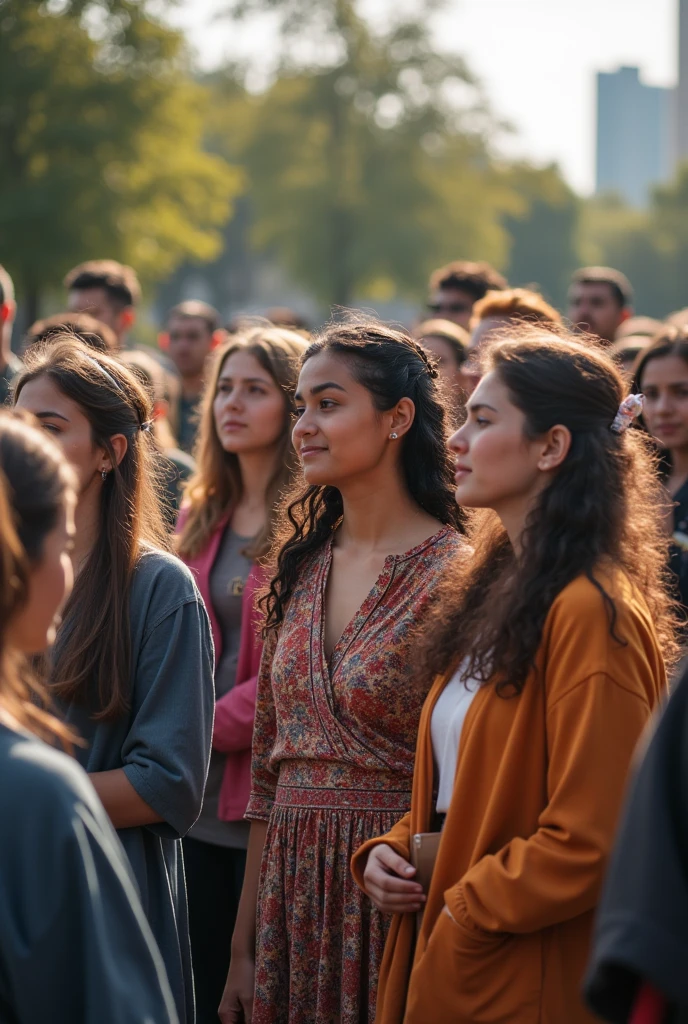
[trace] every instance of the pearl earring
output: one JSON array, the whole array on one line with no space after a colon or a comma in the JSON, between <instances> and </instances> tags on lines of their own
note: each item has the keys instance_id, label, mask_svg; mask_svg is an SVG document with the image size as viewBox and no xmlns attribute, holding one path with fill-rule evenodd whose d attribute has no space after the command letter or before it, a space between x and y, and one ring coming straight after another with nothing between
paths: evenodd
<instances>
[{"instance_id":1,"label":"pearl earring","mask_svg":"<svg viewBox=\"0 0 688 1024\"><path fill-rule=\"evenodd\" d=\"M391 440L395 440L398 438L398 434L395 432L391 432L393 433L390 433L389 437Z\"/></svg>"},{"instance_id":2,"label":"pearl earring","mask_svg":"<svg viewBox=\"0 0 688 1024\"><path fill-rule=\"evenodd\" d=\"M108 471L104 468L101 472L101 477L104 482L107 479L108 475Z\"/></svg>"}]
</instances>

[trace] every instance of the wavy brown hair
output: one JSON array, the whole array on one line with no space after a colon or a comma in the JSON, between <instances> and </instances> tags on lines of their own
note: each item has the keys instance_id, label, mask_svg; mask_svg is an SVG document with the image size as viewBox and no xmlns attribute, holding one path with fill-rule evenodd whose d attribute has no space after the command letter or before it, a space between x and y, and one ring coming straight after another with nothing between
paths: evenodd
<instances>
[{"instance_id":1,"label":"wavy brown hair","mask_svg":"<svg viewBox=\"0 0 688 1024\"><path fill-rule=\"evenodd\" d=\"M291 428L294 410L294 399L301 358L308 345L300 335L288 330L269 326L254 328L239 339L234 338L218 351L202 405L199 436L195 453L198 468L185 488L184 502L188 507L188 515L177 541L177 550L182 558L193 558L206 547L218 524L243 493L239 456L223 449L216 428L213 408L220 376L227 359L237 352L244 352L254 357L264 370L268 372L284 395L284 425L276 455L275 470L266 490L266 525L245 551L250 558L260 558L270 550L275 529L276 511L281 498L292 484L298 462L291 443Z\"/></svg>"},{"instance_id":2,"label":"wavy brown hair","mask_svg":"<svg viewBox=\"0 0 688 1024\"><path fill-rule=\"evenodd\" d=\"M411 398L416 409L413 423L401 442L401 464L408 492L417 505L436 519L462 533L466 531L466 517L454 500L453 464L447 447L448 423L438 384L438 372L420 345L403 330L394 330L377 321L353 322L328 326L306 350L303 362L325 351L337 356L347 365L354 378L369 391L375 408L381 412L390 410L404 397ZM281 622L304 560L328 540L343 516L343 500L339 490L332 486L304 486L300 483L293 490L282 513L273 551L277 573L261 603L266 613L266 630L277 628Z\"/></svg>"},{"instance_id":3,"label":"wavy brown hair","mask_svg":"<svg viewBox=\"0 0 688 1024\"><path fill-rule=\"evenodd\" d=\"M29 417L0 410L0 703L21 726L50 743L56 740L69 748L77 740L62 722L49 713L46 694L33 675L23 654L13 648L8 632L14 618L27 604L32 570L41 563L45 539L57 525L68 496L76 494L77 478L59 450L40 429L30 423Z\"/></svg>"},{"instance_id":4,"label":"wavy brown hair","mask_svg":"<svg viewBox=\"0 0 688 1024\"><path fill-rule=\"evenodd\" d=\"M149 428L152 411L149 394L133 372L113 358L90 350L68 333L45 348L28 352L26 369L16 384L15 401L29 381L47 377L64 395L76 403L90 424L93 445L104 448L114 466L102 487L98 538L77 578L58 633L50 669L51 691L61 699L87 705L96 719L115 720L126 713L130 705L131 651L129 596L134 572L144 544L168 550L169 542L161 511L159 458ZM118 465L110 438L120 433L127 438L127 450Z\"/></svg>"},{"instance_id":5,"label":"wavy brown hair","mask_svg":"<svg viewBox=\"0 0 688 1024\"><path fill-rule=\"evenodd\" d=\"M524 413L526 438L535 439L559 423L569 428L573 440L567 457L530 512L521 541L521 555L517 558L504 528L494 517L486 517L476 541L476 554L464 577L447 584L421 639L423 668L442 674L466 660L464 676L485 684L497 677L497 691L505 697L521 691L535 662L546 618L555 597L582 573L599 589L608 612L610 633L619 641L615 602L600 580L604 563L619 566L643 595L651 613L663 652L669 662L675 651L675 615L667 580L667 543L662 524L662 501L651 443L641 431L629 430L620 434L609 429L627 389L612 360L595 346L581 343L564 333L553 339L550 330L526 326L511 333L512 340L499 342L487 353L488 369L494 371L508 390L511 402Z\"/></svg>"}]
</instances>

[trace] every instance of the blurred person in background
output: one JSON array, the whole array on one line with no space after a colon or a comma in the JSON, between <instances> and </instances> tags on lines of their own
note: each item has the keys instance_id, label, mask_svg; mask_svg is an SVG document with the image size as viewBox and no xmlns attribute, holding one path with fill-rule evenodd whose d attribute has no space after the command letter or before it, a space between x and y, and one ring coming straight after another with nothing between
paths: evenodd
<instances>
[{"instance_id":1,"label":"blurred person in background","mask_svg":"<svg viewBox=\"0 0 688 1024\"><path fill-rule=\"evenodd\" d=\"M231 339L218 353L204 398L198 447L198 470L188 486L177 537L177 551L193 572L210 617L216 654L215 687L216 703L212 754L201 815L184 840L184 851L197 1016L197 1024L213 1024L216 1020L229 965L231 940L242 886L250 825L244 818L250 794L250 767L257 680L262 644L258 612L255 606L256 591L267 581L259 563L272 546L279 503L292 484L298 465L291 441L294 396L305 340L291 331L270 327L253 328L242 340Z\"/></svg>"},{"instance_id":2,"label":"blurred person in background","mask_svg":"<svg viewBox=\"0 0 688 1024\"><path fill-rule=\"evenodd\" d=\"M297 331L305 337L310 339L311 328L306 318L294 310L288 307L272 307L265 312L265 318L275 326Z\"/></svg>"},{"instance_id":3,"label":"blurred person in background","mask_svg":"<svg viewBox=\"0 0 688 1024\"><path fill-rule=\"evenodd\" d=\"M0 405L7 404L10 395L12 382L23 367L21 361L12 351L11 346L12 331L16 312L16 306L13 281L5 268L0 265Z\"/></svg>"},{"instance_id":4,"label":"blurred person in background","mask_svg":"<svg viewBox=\"0 0 688 1024\"><path fill-rule=\"evenodd\" d=\"M134 872L148 920L163 957L181 1024L194 1021L193 985L181 840L200 813L210 754L214 705L212 640L208 617L190 571L169 552L169 538L156 492L156 453L150 432L152 405L145 387L129 368L65 335L65 340L29 353L25 370L16 383L15 404L34 415L60 446L79 477L73 555L76 577L45 671L50 696L63 720L85 741L74 753L87 772L122 842Z\"/></svg>"},{"instance_id":5,"label":"blurred person in background","mask_svg":"<svg viewBox=\"0 0 688 1024\"><path fill-rule=\"evenodd\" d=\"M633 380L634 372L634 366L640 353L648 348L653 338L661 331L663 326L662 322L649 317L641 316L633 316L622 323L617 330L614 342L609 348L610 353L629 383Z\"/></svg>"},{"instance_id":6,"label":"blurred person in background","mask_svg":"<svg viewBox=\"0 0 688 1024\"><path fill-rule=\"evenodd\" d=\"M486 262L454 261L434 271L429 280L429 296L427 306L428 311L432 317L451 321L468 330L474 304L492 290L501 290L508 287L506 280Z\"/></svg>"},{"instance_id":7,"label":"blurred person in background","mask_svg":"<svg viewBox=\"0 0 688 1024\"><path fill-rule=\"evenodd\" d=\"M614 342L620 325L633 315L633 290L627 277L621 272L609 267L587 267L577 270L573 275L568 294L568 319L576 330L596 336L606 347Z\"/></svg>"},{"instance_id":8,"label":"blurred person in background","mask_svg":"<svg viewBox=\"0 0 688 1024\"><path fill-rule=\"evenodd\" d=\"M643 422L648 431L656 440L666 456L660 468L668 500L666 511L666 533L671 538L670 565L676 585L676 595L680 600L684 610L684 620L688 614L688 328L666 326L643 352L635 368L634 390L644 395Z\"/></svg>"},{"instance_id":9,"label":"blurred person in background","mask_svg":"<svg viewBox=\"0 0 688 1024\"><path fill-rule=\"evenodd\" d=\"M0 761L0 963L0 1019L15 1024L149 1024L177 1024L178 1018L161 958L140 903L130 865L88 777L74 759L54 748L73 749L80 739L46 710L46 697L27 669L26 658L37 656L54 642L60 612L72 588L73 568L69 553L75 538L74 512L78 479L60 451L41 430L6 411L0 414Z\"/></svg>"},{"instance_id":10,"label":"blurred person in background","mask_svg":"<svg viewBox=\"0 0 688 1024\"><path fill-rule=\"evenodd\" d=\"M436 361L440 380L446 389L449 399L448 412L451 426L455 425L462 417L465 401L474 385L470 376L464 372L468 351L469 336L467 331L452 321L437 319L423 322L414 329L413 336Z\"/></svg>"},{"instance_id":11,"label":"blurred person in background","mask_svg":"<svg viewBox=\"0 0 688 1024\"><path fill-rule=\"evenodd\" d=\"M198 428L198 419L210 354L224 340L225 332L221 330L219 313L209 304L196 300L188 300L177 305L170 311L167 321L167 330L159 335L159 345L177 369L181 383L181 391L176 404L171 411L171 419L179 447L186 452L193 454Z\"/></svg>"},{"instance_id":12,"label":"blurred person in background","mask_svg":"<svg viewBox=\"0 0 688 1024\"><path fill-rule=\"evenodd\" d=\"M137 275L133 269L116 261L107 259L87 261L72 269L65 277L64 284L68 294L68 309L72 312L85 312L109 326L115 333L118 348L124 348L128 333L136 320L136 308L141 298L141 290Z\"/></svg>"},{"instance_id":13,"label":"blurred person in background","mask_svg":"<svg viewBox=\"0 0 688 1024\"><path fill-rule=\"evenodd\" d=\"M119 348L116 333L106 324L87 313L67 312L53 315L37 321L29 327L23 340L24 351L33 346L61 337L65 332L73 334L87 346L101 352L117 352Z\"/></svg>"},{"instance_id":14,"label":"blurred person in background","mask_svg":"<svg viewBox=\"0 0 688 1024\"><path fill-rule=\"evenodd\" d=\"M474 305L470 325L471 329L469 347L472 354L479 350L489 338L501 333L511 325L529 323L559 327L562 323L562 318L559 312L545 300L541 294L531 290L519 288L489 292Z\"/></svg>"},{"instance_id":15,"label":"blurred person in background","mask_svg":"<svg viewBox=\"0 0 688 1024\"><path fill-rule=\"evenodd\" d=\"M179 387L178 380L172 380L163 367L153 356L140 350L130 350L120 353L121 361L132 368L141 378L149 393L153 404L152 421L152 433L163 457L161 461L165 498L165 512L170 528L174 528L181 503L182 492L186 483L196 469L193 457L179 448L173 435L169 419L170 393L173 389L177 392Z\"/></svg>"}]
</instances>

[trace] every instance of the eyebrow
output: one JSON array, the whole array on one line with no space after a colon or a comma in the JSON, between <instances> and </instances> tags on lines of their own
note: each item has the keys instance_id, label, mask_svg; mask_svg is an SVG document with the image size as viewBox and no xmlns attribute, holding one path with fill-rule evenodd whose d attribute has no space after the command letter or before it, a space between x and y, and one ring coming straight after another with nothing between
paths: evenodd
<instances>
[{"instance_id":1,"label":"eyebrow","mask_svg":"<svg viewBox=\"0 0 688 1024\"><path fill-rule=\"evenodd\" d=\"M476 412L481 409L487 409L496 413L499 411L485 402L472 404L470 402L467 406L467 410L470 412Z\"/></svg>"},{"instance_id":2,"label":"eyebrow","mask_svg":"<svg viewBox=\"0 0 688 1024\"><path fill-rule=\"evenodd\" d=\"M55 411L49 411L38 412L34 414L37 419L41 420L49 418L56 418L68 423L69 419L65 416Z\"/></svg>"},{"instance_id":3,"label":"eyebrow","mask_svg":"<svg viewBox=\"0 0 688 1024\"><path fill-rule=\"evenodd\" d=\"M326 382L316 385L311 388L311 395L315 396L328 389L334 389L342 392L346 392L346 390L343 386L331 381L330 382ZM297 400L302 398L301 392L297 392L295 396Z\"/></svg>"},{"instance_id":4,"label":"eyebrow","mask_svg":"<svg viewBox=\"0 0 688 1024\"><path fill-rule=\"evenodd\" d=\"M266 378L257 377L247 378L242 378L237 378L245 383L255 383L268 384L271 382ZM221 374L217 381L231 381L235 379L233 376L229 375Z\"/></svg>"}]
</instances>

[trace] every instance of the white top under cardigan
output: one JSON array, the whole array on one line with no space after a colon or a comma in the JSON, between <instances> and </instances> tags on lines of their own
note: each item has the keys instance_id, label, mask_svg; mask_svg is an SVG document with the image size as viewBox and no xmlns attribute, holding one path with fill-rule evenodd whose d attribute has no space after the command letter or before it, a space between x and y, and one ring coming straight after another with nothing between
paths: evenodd
<instances>
[{"instance_id":1,"label":"white top under cardigan","mask_svg":"<svg viewBox=\"0 0 688 1024\"><path fill-rule=\"evenodd\" d=\"M438 781L438 791L436 809L438 813L447 813L451 801L457 765L460 740L465 718L479 685L474 679L469 679L464 682L461 678L463 665L452 677L440 695L433 710L431 722L431 735L435 765Z\"/></svg>"}]
</instances>

